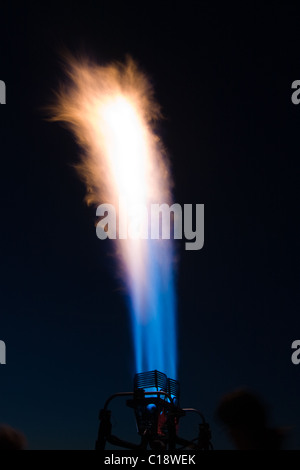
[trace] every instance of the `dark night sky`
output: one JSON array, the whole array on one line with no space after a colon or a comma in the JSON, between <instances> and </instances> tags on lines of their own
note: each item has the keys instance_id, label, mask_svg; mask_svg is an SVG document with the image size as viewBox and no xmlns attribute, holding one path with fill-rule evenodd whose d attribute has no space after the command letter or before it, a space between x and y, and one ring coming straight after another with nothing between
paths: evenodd
<instances>
[{"instance_id":1,"label":"dark night sky","mask_svg":"<svg viewBox=\"0 0 300 470\"><path fill-rule=\"evenodd\" d=\"M0 49L0 79L6 82L8 103L0 108L0 135L1 169L0 204L1 213L0 250L1 301L0 337L7 346L7 364L0 367L1 398L0 420L20 429L26 434L30 449L93 449L98 429L98 411L111 393L131 390L134 371L129 319L119 281L115 278L113 260L106 254L110 243L100 242L95 233L95 210L86 206L83 200L85 189L71 166L78 160L79 150L71 134L61 126L45 121L42 109L49 101L63 75L59 59L60 50L65 46L75 53L84 51L102 64L131 54L150 77L166 118L158 128L170 155L175 183L175 201L181 203L205 203L205 245L201 251L185 251L182 241L177 285L178 297L179 355L178 376L181 386L181 406L201 409L211 425L214 446L219 449L231 449L231 443L213 415L221 395L241 386L248 386L268 403L271 424L293 427L286 447L300 449L299 367L291 363L291 343L300 337L299 306L299 140L300 108L291 103L291 83L300 78L300 8L293 6L254 6L233 11L203 2L138 2L97 2L77 5L73 2L46 6L39 2L28 2L21 7L3 7L1 16ZM126 419L128 411L120 406L113 419L116 432L128 437L135 436L135 429L129 431Z\"/></svg>"}]
</instances>

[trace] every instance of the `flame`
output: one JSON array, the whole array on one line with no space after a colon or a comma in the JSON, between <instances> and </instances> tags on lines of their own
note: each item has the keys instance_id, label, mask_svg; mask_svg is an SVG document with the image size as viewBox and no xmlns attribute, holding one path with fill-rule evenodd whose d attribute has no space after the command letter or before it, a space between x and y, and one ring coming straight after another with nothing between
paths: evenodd
<instances>
[{"instance_id":1,"label":"flame","mask_svg":"<svg viewBox=\"0 0 300 470\"><path fill-rule=\"evenodd\" d=\"M79 145L83 151L77 169L87 188L86 202L97 206L102 203L111 203L118 210L120 200L125 201L128 208L137 203L149 208L152 203L170 203L172 184L167 156L161 141L155 131L155 124L161 116L160 108L154 98L154 92L149 80L132 59L128 57L125 63L113 63L106 66L100 66L85 59L78 60L68 55L66 65L68 83L60 87L56 95L56 102L50 107L51 121L64 121L74 134ZM116 255L122 269L122 276L128 291L136 358L136 372L158 369L175 378L176 372L174 276L173 269L173 250L171 240L122 239L116 237Z\"/></svg>"}]
</instances>

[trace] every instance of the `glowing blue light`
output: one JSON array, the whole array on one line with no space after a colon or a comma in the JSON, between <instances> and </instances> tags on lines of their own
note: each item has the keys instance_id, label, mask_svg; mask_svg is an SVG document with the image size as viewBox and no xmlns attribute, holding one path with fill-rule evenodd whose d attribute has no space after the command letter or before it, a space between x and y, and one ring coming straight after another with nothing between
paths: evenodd
<instances>
[{"instance_id":1,"label":"glowing blue light","mask_svg":"<svg viewBox=\"0 0 300 470\"><path fill-rule=\"evenodd\" d=\"M147 257L145 261L145 269L148 279L142 279L137 276L131 278L128 284L130 310L136 361L136 373L157 369L175 380L177 376L176 324L175 280L173 248L171 240L150 240L145 241L147 244Z\"/></svg>"},{"instance_id":2,"label":"glowing blue light","mask_svg":"<svg viewBox=\"0 0 300 470\"><path fill-rule=\"evenodd\" d=\"M156 409L156 405L154 404L148 404L146 408L150 413L153 413Z\"/></svg>"}]
</instances>

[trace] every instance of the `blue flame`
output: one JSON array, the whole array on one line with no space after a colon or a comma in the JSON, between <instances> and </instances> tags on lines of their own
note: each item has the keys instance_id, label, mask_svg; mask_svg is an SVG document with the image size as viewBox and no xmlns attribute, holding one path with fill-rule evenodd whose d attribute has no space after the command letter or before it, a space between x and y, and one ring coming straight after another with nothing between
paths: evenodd
<instances>
[{"instance_id":1,"label":"blue flame","mask_svg":"<svg viewBox=\"0 0 300 470\"><path fill-rule=\"evenodd\" d=\"M130 296L129 303L135 352L136 373L152 370L158 370L175 379L177 378L176 317L175 286L174 261L172 240L151 240L147 242L146 265L146 279L134 278L128 288Z\"/></svg>"}]
</instances>

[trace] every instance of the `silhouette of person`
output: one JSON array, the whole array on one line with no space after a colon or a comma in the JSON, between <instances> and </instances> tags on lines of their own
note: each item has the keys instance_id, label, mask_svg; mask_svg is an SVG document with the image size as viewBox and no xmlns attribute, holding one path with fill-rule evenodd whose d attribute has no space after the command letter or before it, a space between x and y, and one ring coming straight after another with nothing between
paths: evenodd
<instances>
[{"instance_id":1,"label":"silhouette of person","mask_svg":"<svg viewBox=\"0 0 300 470\"><path fill-rule=\"evenodd\" d=\"M6 424L0 424L0 450L25 450L26 446L26 439L22 432Z\"/></svg>"},{"instance_id":2,"label":"silhouette of person","mask_svg":"<svg viewBox=\"0 0 300 470\"><path fill-rule=\"evenodd\" d=\"M218 405L216 412L217 419L223 423L226 427L233 442L237 450L281 450L283 442L283 432L279 429L269 427L267 421L267 413L266 408L262 401L253 393L245 389L239 389L223 396Z\"/></svg>"}]
</instances>

